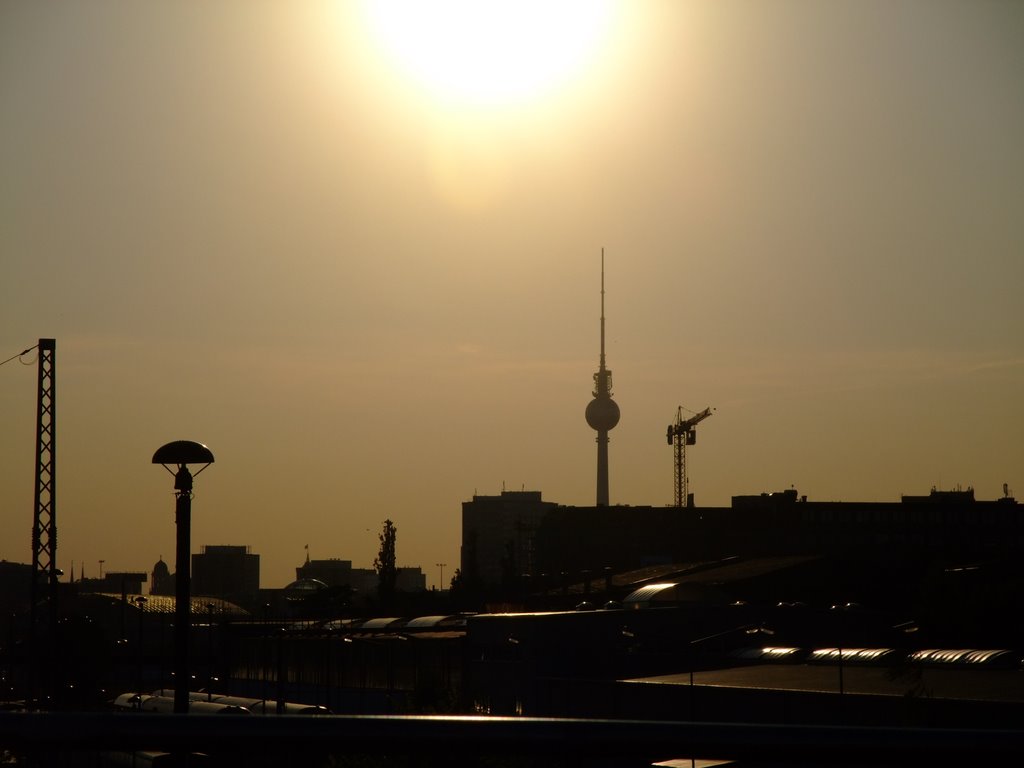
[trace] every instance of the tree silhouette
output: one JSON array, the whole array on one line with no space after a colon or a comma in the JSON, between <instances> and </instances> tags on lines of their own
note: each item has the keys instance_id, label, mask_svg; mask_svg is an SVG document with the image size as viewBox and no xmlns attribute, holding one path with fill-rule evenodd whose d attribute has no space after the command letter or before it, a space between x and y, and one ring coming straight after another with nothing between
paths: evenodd
<instances>
[{"instance_id":1,"label":"tree silhouette","mask_svg":"<svg viewBox=\"0 0 1024 768\"><path fill-rule=\"evenodd\" d=\"M462 561L464 568L456 568L450 584L449 595L455 606L462 610L476 610L483 605L482 587L477 557L478 548L476 531L470 531L464 542Z\"/></svg>"},{"instance_id":2,"label":"tree silhouette","mask_svg":"<svg viewBox=\"0 0 1024 768\"><path fill-rule=\"evenodd\" d=\"M373 564L378 576L378 595L384 607L390 606L395 592L397 576L396 559L396 528L392 520L388 519L384 521L382 532L379 534L380 550Z\"/></svg>"}]
</instances>

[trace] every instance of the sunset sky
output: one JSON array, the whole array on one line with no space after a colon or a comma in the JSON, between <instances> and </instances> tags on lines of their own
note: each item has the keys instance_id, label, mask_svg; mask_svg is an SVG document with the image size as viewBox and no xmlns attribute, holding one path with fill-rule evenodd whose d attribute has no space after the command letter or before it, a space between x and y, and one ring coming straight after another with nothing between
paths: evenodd
<instances>
[{"instance_id":1,"label":"sunset sky","mask_svg":"<svg viewBox=\"0 0 1024 768\"><path fill-rule=\"evenodd\" d=\"M261 557L263 587L284 586L306 554L370 567L384 518L396 522L398 565L422 565L432 585L458 565L461 503L474 495L526 488L564 505L594 504L596 436L583 419L598 362L601 247L606 253L607 358L622 416L610 442L610 501L659 506L673 501L672 451L663 437L678 408L716 408L689 454L691 487L699 505L728 506L731 496L794 487L814 500L897 501L901 495L973 485L979 498L999 498L1004 482L1024 497L1024 2L901 0L513 3L494 18L473 5L446 17L450 4L370 9L357 2L0 2L0 20L0 360L50 336L57 339L58 565L66 571L143 570L174 558L173 479L149 461L156 447L176 438L205 442L218 461L196 481L192 544L249 544ZM16 360L0 367L0 559L31 563L36 371Z\"/></svg>"}]
</instances>

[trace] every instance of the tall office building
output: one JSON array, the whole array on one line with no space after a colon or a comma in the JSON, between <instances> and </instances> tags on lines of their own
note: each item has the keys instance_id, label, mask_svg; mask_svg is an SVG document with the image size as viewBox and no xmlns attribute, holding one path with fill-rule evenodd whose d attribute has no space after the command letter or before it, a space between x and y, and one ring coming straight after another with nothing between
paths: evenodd
<instances>
[{"instance_id":1,"label":"tall office building","mask_svg":"<svg viewBox=\"0 0 1024 768\"><path fill-rule=\"evenodd\" d=\"M258 554L252 554L249 546L223 545L208 545L202 547L201 554L192 554L192 594L236 599L254 595L259 592L259 575L260 563Z\"/></svg>"}]
</instances>

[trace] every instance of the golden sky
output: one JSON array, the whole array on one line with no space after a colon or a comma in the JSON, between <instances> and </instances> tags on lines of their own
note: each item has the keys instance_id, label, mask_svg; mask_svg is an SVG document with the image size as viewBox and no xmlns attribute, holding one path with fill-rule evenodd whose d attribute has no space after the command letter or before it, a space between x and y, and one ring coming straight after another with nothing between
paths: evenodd
<instances>
[{"instance_id":1,"label":"golden sky","mask_svg":"<svg viewBox=\"0 0 1024 768\"><path fill-rule=\"evenodd\" d=\"M663 435L678 406L718 408L689 454L691 487L700 505L728 505L731 496L794 487L814 500L898 500L900 494L972 485L981 499L999 497L1004 481L1024 495L1024 3L978 0L622 2L591 19L588 4L518 19L550 4L517 3L495 19L470 9L448 21L401 11L382 23L355 2L7 2L0 11L0 360L47 336L57 338L59 566L145 571L174 555L172 480L149 460L157 446L178 438L206 442L218 461L196 481L192 544L248 544L261 555L263 586L287 584L305 553L371 565L383 519L396 521L399 565L423 565L431 584L458 564L460 504L474 495L527 488L563 504L593 504L596 448L583 416L598 361L600 248L606 248L608 357L622 418L609 444L612 503L663 505L673 500L672 452ZM15 361L0 368L0 558L30 563L36 370Z\"/></svg>"}]
</instances>

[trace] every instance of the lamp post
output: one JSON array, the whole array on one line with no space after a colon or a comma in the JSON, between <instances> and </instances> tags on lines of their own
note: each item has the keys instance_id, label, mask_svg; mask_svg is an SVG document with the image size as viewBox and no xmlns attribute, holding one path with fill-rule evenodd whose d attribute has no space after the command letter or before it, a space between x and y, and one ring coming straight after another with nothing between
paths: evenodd
<instances>
[{"instance_id":1,"label":"lamp post","mask_svg":"<svg viewBox=\"0 0 1024 768\"><path fill-rule=\"evenodd\" d=\"M200 464L204 465L194 474L198 474L214 462L214 456L206 446L196 442L183 440L167 443L154 453L152 463L162 465L175 477L176 513L176 548L174 650L174 674L175 682L174 713L187 713L189 688L188 651L190 620L190 530L193 475L188 468L188 464ZM167 465L174 465L178 468L174 471Z\"/></svg>"},{"instance_id":2,"label":"lamp post","mask_svg":"<svg viewBox=\"0 0 1024 768\"><path fill-rule=\"evenodd\" d=\"M438 589L441 591L444 589L443 574L444 569L447 564L445 563L435 563L440 570L439 585Z\"/></svg>"},{"instance_id":3,"label":"lamp post","mask_svg":"<svg viewBox=\"0 0 1024 768\"><path fill-rule=\"evenodd\" d=\"M774 630L768 629L762 624L746 624L702 637L693 639L688 642L690 704L690 720L695 722L695 683L694 678L695 652L699 646L710 641L724 638L728 636L742 632L748 635L775 635Z\"/></svg>"},{"instance_id":4,"label":"lamp post","mask_svg":"<svg viewBox=\"0 0 1024 768\"><path fill-rule=\"evenodd\" d=\"M139 696L139 705L141 708L141 697L143 685L143 670L144 664L143 660L144 642L144 612L145 606L148 601L146 597L141 595L133 598L138 608L138 615L139 619L138 630L137 661L137 689Z\"/></svg>"},{"instance_id":5,"label":"lamp post","mask_svg":"<svg viewBox=\"0 0 1024 768\"><path fill-rule=\"evenodd\" d=\"M208 623L207 627L208 643L207 676L207 683L208 701L212 701L212 687L216 679L213 672L214 666L213 660L214 658L213 616L215 604L209 601L206 605L208 616Z\"/></svg>"},{"instance_id":6,"label":"lamp post","mask_svg":"<svg viewBox=\"0 0 1024 768\"><path fill-rule=\"evenodd\" d=\"M832 605L829 610L835 613L839 618L837 651L838 659L838 678L839 694L841 698L844 693L844 653L843 646L848 644L846 640L847 628L848 623L847 618L848 613L860 607L858 603L846 602L848 603Z\"/></svg>"}]
</instances>

